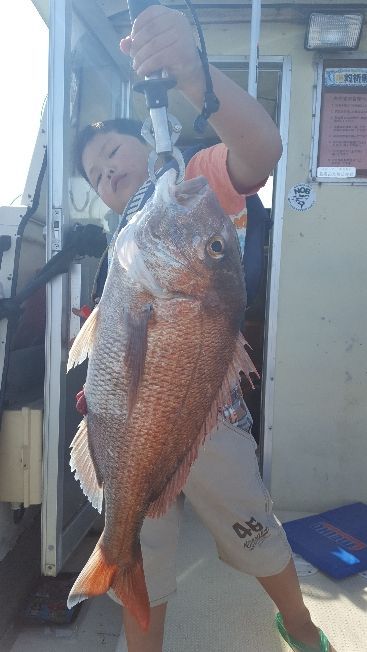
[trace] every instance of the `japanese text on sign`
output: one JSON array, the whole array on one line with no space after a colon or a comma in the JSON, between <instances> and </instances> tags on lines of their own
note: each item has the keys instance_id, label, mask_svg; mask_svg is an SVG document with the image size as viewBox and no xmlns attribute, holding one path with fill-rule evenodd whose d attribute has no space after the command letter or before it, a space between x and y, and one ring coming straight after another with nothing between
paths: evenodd
<instances>
[{"instance_id":1,"label":"japanese text on sign","mask_svg":"<svg viewBox=\"0 0 367 652\"><path fill-rule=\"evenodd\" d=\"M338 178L352 178L356 176L356 167L317 167L317 177Z\"/></svg>"},{"instance_id":2,"label":"japanese text on sign","mask_svg":"<svg viewBox=\"0 0 367 652\"><path fill-rule=\"evenodd\" d=\"M367 93L352 93L328 92L323 95L323 109L321 119L321 127L318 165L322 167L354 167L358 169L367 169Z\"/></svg>"},{"instance_id":3,"label":"japanese text on sign","mask_svg":"<svg viewBox=\"0 0 367 652\"><path fill-rule=\"evenodd\" d=\"M362 68L329 68L325 69L325 87L338 87L342 86L349 87L367 87L367 68Z\"/></svg>"}]
</instances>

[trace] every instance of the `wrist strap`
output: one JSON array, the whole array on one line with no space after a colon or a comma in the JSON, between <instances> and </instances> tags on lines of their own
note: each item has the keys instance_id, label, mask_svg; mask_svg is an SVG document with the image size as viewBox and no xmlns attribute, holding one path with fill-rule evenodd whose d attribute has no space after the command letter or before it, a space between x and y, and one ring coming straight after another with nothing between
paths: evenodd
<instances>
[{"instance_id":1,"label":"wrist strap","mask_svg":"<svg viewBox=\"0 0 367 652\"><path fill-rule=\"evenodd\" d=\"M200 57L204 72L206 89L205 91L203 108L200 115L194 120L194 128L196 132L200 134L204 133L205 129L207 125L207 121L212 114L218 111L220 104L219 100L215 94L213 88L212 78L211 78L205 42L200 24L195 10L190 0L185 0L186 3L190 10L197 29L200 42L200 48L197 49Z\"/></svg>"},{"instance_id":2,"label":"wrist strap","mask_svg":"<svg viewBox=\"0 0 367 652\"><path fill-rule=\"evenodd\" d=\"M198 48L199 55L202 63L205 77L206 86L203 108L200 115L194 120L194 128L197 133L201 134L205 131L209 117L214 113L218 111L220 104L219 100L215 94L213 89L213 85L210 73L207 56Z\"/></svg>"}]
</instances>

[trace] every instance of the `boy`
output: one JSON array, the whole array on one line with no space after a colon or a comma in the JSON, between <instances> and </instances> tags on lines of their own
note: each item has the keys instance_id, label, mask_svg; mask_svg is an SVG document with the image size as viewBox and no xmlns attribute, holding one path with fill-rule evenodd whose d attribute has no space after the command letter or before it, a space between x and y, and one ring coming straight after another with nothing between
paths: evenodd
<instances>
[{"instance_id":1,"label":"boy","mask_svg":"<svg viewBox=\"0 0 367 652\"><path fill-rule=\"evenodd\" d=\"M335 652L322 632L315 627L304 604L289 547L284 532L272 514L270 497L259 476L254 443L251 434L251 419L244 403L235 387L232 406L223 406L223 415L230 415L207 440L191 470L184 492L215 538L222 559L236 568L255 576L278 607L277 627L292 649L307 652ZM277 129L263 108L245 92L215 68L211 68L214 90L220 102L220 110L211 117L210 122L223 143L196 154L187 165L186 179L203 174L214 189L225 212L235 217L245 210L245 195L254 194L265 182L281 155L281 142ZM121 41L121 49L132 57L134 70L142 77L163 68L176 79L179 90L200 112L203 102L205 83L201 62L188 20L179 12L159 5L148 7L135 21L131 35ZM128 121L112 121L88 127L81 134L77 150L79 170L109 207L117 213L122 213L130 198L146 179L149 148L141 138L135 124ZM159 520L146 519L141 534L145 573L151 602L151 624L147 633L143 633L129 613L124 610L124 626L129 652L162 652L164 624L167 599L175 590L174 561L182 502L179 498L168 512Z\"/></svg>"}]
</instances>

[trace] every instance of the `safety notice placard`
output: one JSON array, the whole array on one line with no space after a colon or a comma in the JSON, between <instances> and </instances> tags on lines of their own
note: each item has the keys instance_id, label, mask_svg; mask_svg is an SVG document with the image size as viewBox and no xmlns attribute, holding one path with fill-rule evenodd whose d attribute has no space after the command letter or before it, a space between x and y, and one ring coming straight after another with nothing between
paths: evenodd
<instances>
[{"instance_id":1,"label":"safety notice placard","mask_svg":"<svg viewBox=\"0 0 367 652\"><path fill-rule=\"evenodd\" d=\"M319 156L318 167L352 167L358 170L367 170L367 93L349 92L324 92L320 129Z\"/></svg>"}]
</instances>

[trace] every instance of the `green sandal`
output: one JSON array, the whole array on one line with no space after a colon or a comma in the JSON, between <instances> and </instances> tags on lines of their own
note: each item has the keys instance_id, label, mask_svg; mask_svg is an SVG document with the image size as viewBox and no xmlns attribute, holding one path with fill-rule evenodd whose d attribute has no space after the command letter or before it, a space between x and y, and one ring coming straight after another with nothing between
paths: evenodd
<instances>
[{"instance_id":1,"label":"green sandal","mask_svg":"<svg viewBox=\"0 0 367 652\"><path fill-rule=\"evenodd\" d=\"M289 635L284 625L282 615L278 612L275 618L275 623L279 632L283 638L288 644L294 652L329 652L330 648L330 644L327 638L323 632L319 628L320 640L320 644L318 648L311 647L303 643L298 641Z\"/></svg>"}]
</instances>

